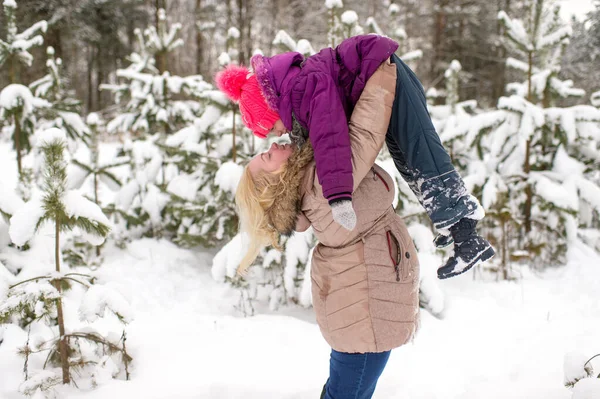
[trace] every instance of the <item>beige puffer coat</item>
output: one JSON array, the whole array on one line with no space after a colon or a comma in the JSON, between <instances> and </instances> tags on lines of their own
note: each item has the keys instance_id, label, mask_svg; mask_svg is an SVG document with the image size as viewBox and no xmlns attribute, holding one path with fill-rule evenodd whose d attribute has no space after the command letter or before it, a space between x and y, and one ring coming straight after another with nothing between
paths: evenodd
<instances>
[{"instance_id":1,"label":"beige puffer coat","mask_svg":"<svg viewBox=\"0 0 600 399\"><path fill-rule=\"evenodd\" d=\"M416 250L403 221L393 210L394 184L390 176L374 162L383 145L393 105L396 81L396 67L388 61L382 64L368 82L354 110L349 123L353 158L354 193L353 204L358 220L356 229L349 232L333 221L331 209L323 194L316 175L314 162L307 166L299 190L301 210L298 226L311 224L319 243L313 253L311 274L313 303L318 324L324 337L334 350L351 353L378 352L390 350L412 340L418 324L419 265Z\"/></svg>"}]
</instances>

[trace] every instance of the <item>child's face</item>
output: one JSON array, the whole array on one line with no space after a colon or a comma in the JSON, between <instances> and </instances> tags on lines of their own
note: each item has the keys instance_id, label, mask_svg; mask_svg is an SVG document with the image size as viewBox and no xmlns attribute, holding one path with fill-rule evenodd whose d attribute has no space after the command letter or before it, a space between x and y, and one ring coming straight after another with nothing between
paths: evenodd
<instances>
[{"instance_id":1,"label":"child's face","mask_svg":"<svg viewBox=\"0 0 600 399\"><path fill-rule=\"evenodd\" d=\"M291 144L280 145L280 144L273 143L268 151L262 153L257 155L249 162L248 166L251 174L254 176L261 172L271 173L277 171L286 162L293 152L293 148Z\"/></svg>"},{"instance_id":2,"label":"child's face","mask_svg":"<svg viewBox=\"0 0 600 399\"><path fill-rule=\"evenodd\" d=\"M270 132L270 133L280 137L284 134L287 133L287 130L284 125L280 118L275 123L273 127Z\"/></svg>"}]
</instances>

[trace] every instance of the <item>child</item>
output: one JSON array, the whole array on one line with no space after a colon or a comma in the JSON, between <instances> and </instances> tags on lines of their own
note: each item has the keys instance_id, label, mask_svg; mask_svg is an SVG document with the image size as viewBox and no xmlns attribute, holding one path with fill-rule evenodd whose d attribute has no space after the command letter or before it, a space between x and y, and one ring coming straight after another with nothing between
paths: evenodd
<instances>
[{"instance_id":1,"label":"child","mask_svg":"<svg viewBox=\"0 0 600 399\"><path fill-rule=\"evenodd\" d=\"M491 245L475 231L476 221L484 216L476 199L470 196L441 143L428 114L423 88L415 75L395 54L398 44L391 39L376 35L363 35L347 39L334 49L327 48L308 58L303 57L300 53L290 52L270 57L256 55L251 59L254 75L244 67L230 66L216 76L217 86L233 100L239 102L243 123L259 137L264 138L272 131L279 136L289 130L292 141L299 144L308 137L313 147L317 173L325 197L329 202L335 222L352 231L357 223L352 204L353 181L348 121L368 79L383 62L393 62L397 69L397 81L396 94L386 141L396 166L417 197L441 235L435 240L438 246L449 245L454 239L455 247L454 255L438 271L438 278L448 278L465 272L479 262L487 260L495 254Z\"/></svg>"}]
</instances>

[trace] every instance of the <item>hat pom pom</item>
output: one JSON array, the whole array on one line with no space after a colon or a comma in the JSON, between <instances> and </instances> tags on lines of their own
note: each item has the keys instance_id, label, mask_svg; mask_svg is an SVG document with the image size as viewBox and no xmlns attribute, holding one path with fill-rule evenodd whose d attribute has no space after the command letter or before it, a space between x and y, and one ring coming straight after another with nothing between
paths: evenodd
<instances>
[{"instance_id":1,"label":"hat pom pom","mask_svg":"<svg viewBox=\"0 0 600 399\"><path fill-rule=\"evenodd\" d=\"M229 65L215 76L217 87L233 101L238 101L241 97L243 85L248 81L249 70L246 67L233 65Z\"/></svg>"}]
</instances>

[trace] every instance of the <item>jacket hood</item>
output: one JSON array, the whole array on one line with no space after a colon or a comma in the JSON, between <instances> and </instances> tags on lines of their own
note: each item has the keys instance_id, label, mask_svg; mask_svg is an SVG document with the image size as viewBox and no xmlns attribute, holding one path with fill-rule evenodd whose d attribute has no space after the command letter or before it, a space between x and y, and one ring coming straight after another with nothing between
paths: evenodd
<instances>
[{"instance_id":1,"label":"jacket hood","mask_svg":"<svg viewBox=\"0 0 600 399\"><path fill-rule=\"evenodd\" d=\"M251 58L251 64L258 81L259 85L270 108L278 112L281 93L285 80L291 77L289 73L293 72L291 75L297 74L304 59L303 55L297 52L289 52L269 57L258 54Z\"/></svg>"}]
</instances>

